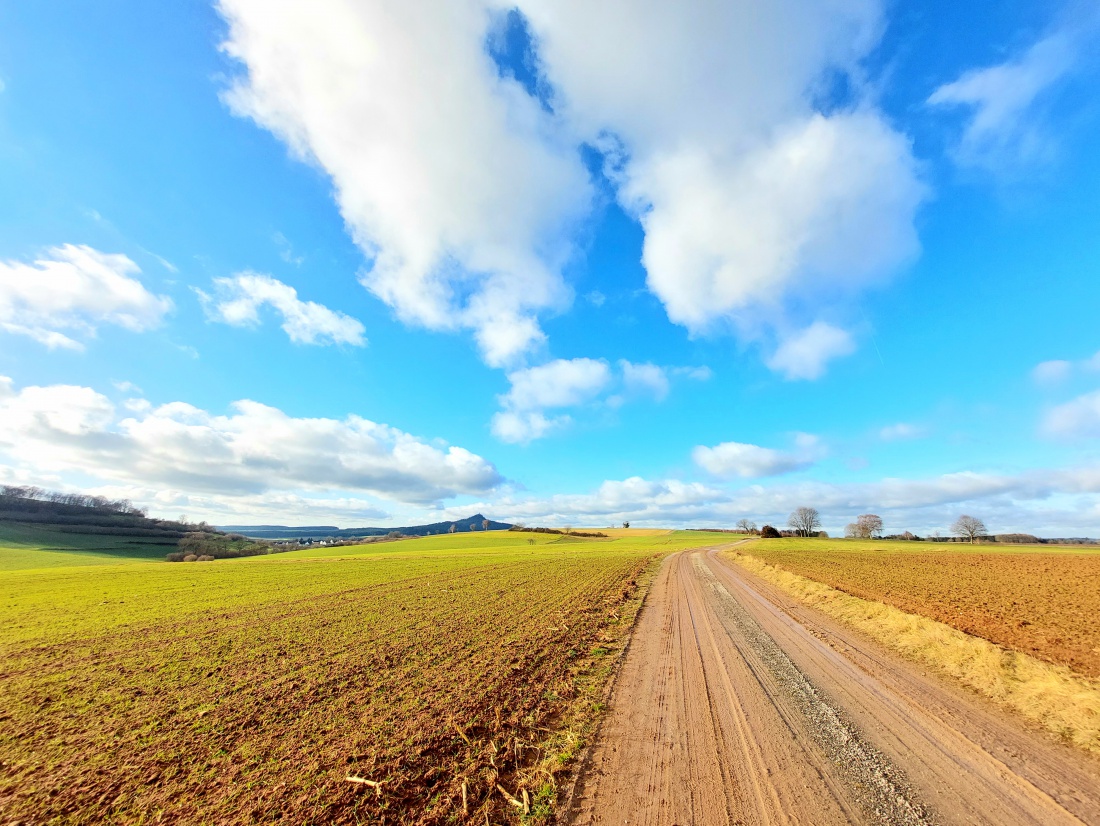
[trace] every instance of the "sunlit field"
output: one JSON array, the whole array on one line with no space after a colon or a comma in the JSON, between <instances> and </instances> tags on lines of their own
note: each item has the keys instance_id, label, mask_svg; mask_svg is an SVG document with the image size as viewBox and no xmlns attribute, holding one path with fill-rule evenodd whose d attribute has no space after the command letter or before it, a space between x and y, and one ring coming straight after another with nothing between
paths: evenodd
<instances>
[{"instance_id":1,"label":"sunlit field","mask_svg":"<svg viewBox=\"0 0 1100 826\"><path fill-rule=\"evenodd\" d=\"M539 818L556 792L557 778L585 737L653 560L671 550L729 541L728 535L682 532L589 541L553 535L500 532L456 535L202 563L153 562L128 548L116 555L104 541L61 550L42 535L5 536L0 552L0 808L8 819L81 823L126 822L447 822L460 814Z\"/></svg>"}]
</instances>

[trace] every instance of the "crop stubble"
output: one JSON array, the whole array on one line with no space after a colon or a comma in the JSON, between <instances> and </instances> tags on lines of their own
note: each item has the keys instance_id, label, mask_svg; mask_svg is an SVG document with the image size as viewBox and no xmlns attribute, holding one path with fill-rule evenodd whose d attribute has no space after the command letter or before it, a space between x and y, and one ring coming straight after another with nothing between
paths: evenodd
<instances>
[{"instance_id":1,"label":"crop stubble","mask_svg":"<svg viewBox=\"0 0 1100 826\"><path fill-rule=\"evenodd\" d=\"M602 544L589 548L546 546L471 560L362 557L251 563L212 563L207 570L268 566L269 592L223 610L165 612L150 595L148 613L136 612L120 625L41 627L24 615L23 631L5 634L0 656L0 808L5 819L75 823L198 822L378 822L439 823L516 813L496 785L521 798L521 779L536 811L552 786L553 760L539 749L576 700L599 659L620 642L619 608L630 599L656 548L618 549ZM314 575L346 583L342 588L301 596L289 582ZM345 781L349 774L381 782L381 790ZM273 598L284 579L293 599ZM466 784L466 816L462 815L462 784Z\"/></svg>"}]
</instances>

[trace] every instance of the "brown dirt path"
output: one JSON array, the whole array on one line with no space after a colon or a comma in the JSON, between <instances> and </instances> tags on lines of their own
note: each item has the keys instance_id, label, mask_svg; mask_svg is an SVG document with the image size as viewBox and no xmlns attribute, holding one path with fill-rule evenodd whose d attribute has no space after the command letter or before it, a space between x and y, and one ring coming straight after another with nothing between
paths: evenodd
<instances>
[{"instance_id":1,"label":"brown dirt path","mask_svg":"<svg viewBox=\"0 0 1100 826\"><path fill-rule=\"evenodd\" d=\"M717 548L677 553L666 559L653 584L615 684L608 715L582 769L565 820L574 824L955 824L1100 824L1100 763L1033 732L957 690L933 680L820 614L796 604L721 556Z\"/></svg>"}]
</instances>

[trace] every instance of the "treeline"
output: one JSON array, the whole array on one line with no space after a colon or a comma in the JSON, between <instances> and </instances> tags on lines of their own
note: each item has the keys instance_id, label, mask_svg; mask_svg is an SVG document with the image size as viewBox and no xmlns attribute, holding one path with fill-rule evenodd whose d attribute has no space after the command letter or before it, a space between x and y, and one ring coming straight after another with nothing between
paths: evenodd
<instances>
[{"instance_id":1,"label":"treeline","mask_svg":"<svg viewBox=\"0 0 1100 826\"><path fill-rule=\"evenodd\" d=\"M512 525L508 530L514 532L545 533L546 534L567 535L576 537L593 538L606 538L607 534L600 532L589 532L573 530L569 528L561 529L557 529L541 527L529 527L522 525Z\"/></svg>"},{"instance_id":2,"label":"treeline","mask_svg":"<svg viewBox=\"0 0 1100 826\"><path fill-rule=\"evenodd\" d=\"M221 559L229 559L256 556L284 552L290 548L275 548L269 543L252 540L240 534L227 534L210 531L194 531L186 533L179 541L177 551L167 554L166 559L171 562L211 561Z\"/></svg>"},{"instance_id":3,"label":"treeline","mask_svg":"<svg viewBox=\"0 0 1100 826\"><path fill-rule=\"evenodd\" d=\"M34 510L34 503L44 503L89 509L106 513L146 517L148 510L133 505L129 500L123 499L113 500L106 497L75 493L50 491L34 486L19 486L5 485L0 488L0 502L6 509L17 510Z\"/></svg>"},{"instance_id":4,"label":"treeline","mask_svg":"<svg viewBox=\"0 0 1100 826\"><path fill-rule=\"evenodd\" d=\"M45 526L61 532L124 536L152 539L179 539L186 533L205 526L196 526L180 521L149 518L145 509L133 505L129 500L75 493L66 493L46 490L38 487L5 485L0 487L0 522L14 522Z\"/></svg>"}]
</instances>

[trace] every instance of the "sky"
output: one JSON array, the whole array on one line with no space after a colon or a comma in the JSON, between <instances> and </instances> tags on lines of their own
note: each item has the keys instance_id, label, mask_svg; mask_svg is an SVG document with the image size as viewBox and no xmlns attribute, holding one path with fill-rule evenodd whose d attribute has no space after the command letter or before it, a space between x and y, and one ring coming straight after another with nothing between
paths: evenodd
<instances>
[{"instance_id":1,"label":"sky","mask_svg":"<svg viewBox=\"0 0 1100 826\"><path fill-rule=\"evenodd\" d=\"M740 518L782 525L797 506L817 507L831 533L868 511L882 515L886 532L947 533L962 512L984 519L991 532L1100 536L1100 5L1094 2L886 3L869 0L744 0L729 2L423 0L415 4L361 0L144 3L0 4L0 482L125 497L159 515L228 524L403 525L485 514L495 519L556 526L732 527Z\"/></svg>"}]
</instances>

